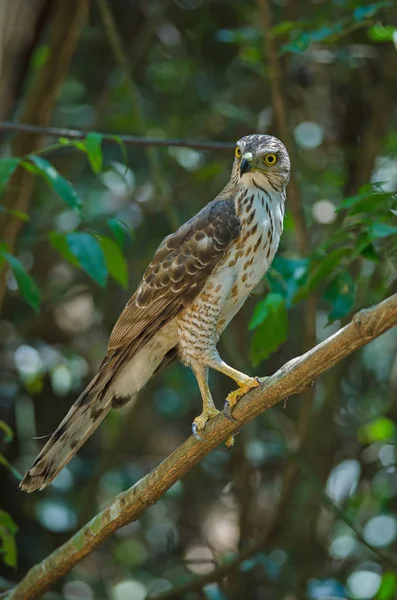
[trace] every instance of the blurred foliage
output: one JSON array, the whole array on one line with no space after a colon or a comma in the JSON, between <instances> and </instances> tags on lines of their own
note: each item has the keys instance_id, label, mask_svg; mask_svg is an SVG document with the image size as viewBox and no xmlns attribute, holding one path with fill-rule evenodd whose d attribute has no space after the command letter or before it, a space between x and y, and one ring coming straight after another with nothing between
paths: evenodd
<instances>
[{"instance_id":1,"label":"blurred foliage","mask_svg":"<svg viewBox=\"0 0 397 600\"><path fill-rule=\"evenodd\" d=\"M23 224L15 251L0 240L0 266L8 265L7 292L0 320L1 359L0 392L1 557L5 567L1 586L20 578L123 489L137 481L187 437L192 419L200 412L200 396L192 373L177 364L156 375L134 405L112 412L54 483L42 493L26 496L17 490L16 479L31 463L47 434L52 432L102 360L111 328L163 237L192 216L221 190L229 177L233 151L124 145L116 133L234 142L246 133L266 131L277 135L260 12L255 1L168 0L108 1L126 60L115 57L95 2L52 118L53 125L90 131L81 141L45 138L43 148L20 158L10 155L11 135L2 134L0 161L0 224L13 217ZM315 297L316 341L325 340L358 310L397 291L397 14L394 1L289 0L273 3L273 33L282 70L283 97L293 138L292 161L309 233L310 251L304 257L297 252L296 225L288 208L280 248L271 269L220 340L220 351L227 361L245 372L270 373L307 349L306 306ZM341 598L391 600L396 597L397 577L391 566L397 555L397 485L396 456L397 332L393 329L316 381L307 437L301 447L304 464L277 528L260 550L239 564L228 577L182 598L312 599ZM286 408L276 407L244 428L232 453L213 452L136 522L125 528L78 564L46 597L65 600L102 598L139 600L185 582L230 560L271 523L280 499L280 489L301 436L302 402L289 401ZM32 80L48 59L51 12L43 10L43 26L27 20L25 70L11 63L10 110L1 119L17 118ZM4 202L17 168L35 176L30 207L25 211ZM231 383L211 373L211 389L219 405L230 389ZM11 40L18 39L5 10L0 19Z\"/></svg>"}]
</instances>

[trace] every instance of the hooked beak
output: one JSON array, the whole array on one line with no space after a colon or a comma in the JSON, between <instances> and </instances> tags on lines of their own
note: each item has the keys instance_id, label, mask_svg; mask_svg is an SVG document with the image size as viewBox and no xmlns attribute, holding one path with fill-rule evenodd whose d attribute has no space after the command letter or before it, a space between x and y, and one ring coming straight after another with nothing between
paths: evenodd
<instances>
[{"instance_id":1,"label":"hooked beak","mask_svg":"<svg viewBox=\"0 0 397 600\"><path fill-rule=\"evenodd\" d=\"M240 178L243 174L247 173L252 170L251 162L253 157L251 153L246 153L242 158L242 160L240 166Z\"/></svg>"}]
</instances>

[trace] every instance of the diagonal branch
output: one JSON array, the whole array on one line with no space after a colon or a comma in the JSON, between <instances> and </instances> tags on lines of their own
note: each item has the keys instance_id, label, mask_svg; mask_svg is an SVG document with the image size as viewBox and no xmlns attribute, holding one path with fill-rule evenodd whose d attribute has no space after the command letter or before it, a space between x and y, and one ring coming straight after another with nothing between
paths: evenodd
<instances>
[{"instance_id":1,"label":"diagonal branch","mask_svg":"<svg viewBox=\"0 0 397 600\"><path fill-rule=\"evenodd\" d=\"M128 490L118 495L110 506L103 510L69 540L40 563L31 569L24 578L9 594L9 600L29 600L40 597L54 582L67 573L85 556L91 552L104 540L120 528L139 518L146 509L158 501L165 492L239 427L290 395L299 393L308 388L316 377L339 362L344 358L388 330L397 325L397 293L372 308L362 310L354 316L351 322L326 340L310 350L302 356L291 361L285 365L271 377L261 381L261 385L250 392L238 403L234 414L238 420L238 424L231 423L221 415L210 421L205 431L205 443L197 441L191 436L155 469Z\"/></svg>"}]
</instances>

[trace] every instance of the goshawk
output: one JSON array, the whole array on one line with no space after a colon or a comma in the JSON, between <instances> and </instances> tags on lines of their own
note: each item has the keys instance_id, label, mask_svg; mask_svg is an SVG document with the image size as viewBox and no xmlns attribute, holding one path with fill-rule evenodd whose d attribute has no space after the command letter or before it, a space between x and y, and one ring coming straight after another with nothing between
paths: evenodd
<instances>
[{"instance_id":1,"label":"goshawk","mask_svg":"<svg viewBox=\"0 0 397 600\"><path fill-rule=\"evenodd\" d=\"M177 358L193 370L199 386L203 402L203 412L193 420L192 431L196 436L219 411L215 407L208 384L208 372L210 368L224 373L238 384L239 389L229 395L225 407L226 415L231 417L231 408L245 392L258 385L258 380L236 370L223 361L216 348L220 335L269 268L277 249L283 228L284 208L290 172L290 160L285 146L275 137L257 134L245 136L238 141L230 180L220 194L197 214L161 243L138 288L126 305L111 333L107 353L96 375L79 397L48 441L20 484L22 489L29 492L44 488L73 456L104 418L111 408L123 405L143 387L157 370Z\"/></svg>"}]
</instances>

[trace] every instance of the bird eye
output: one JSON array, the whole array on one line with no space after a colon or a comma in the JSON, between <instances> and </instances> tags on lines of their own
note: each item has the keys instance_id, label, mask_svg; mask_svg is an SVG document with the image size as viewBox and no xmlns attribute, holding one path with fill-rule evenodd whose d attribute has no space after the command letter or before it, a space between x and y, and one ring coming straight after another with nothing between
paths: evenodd
<instances>
[{"instance_id":1,"label":"bird eye","mask_svg":"<svg viewBox=\"0 0 397 600\"><path fill-rule=\"evenodd\" d=\"M268 166L273 166L278 162L278 158L276 154L272 153L268 154L266 154L263 158L263 162Z\"/></svg>"},{"instance_id":2,"label":"bird eye","mask_svg":"<svg viewBox=\"0 0 397 600\"><path fill-rule=\"evenodd\" d=\"M235 151L235 155L237 158L241 158L241 149L238 147L236 147Z\"/></svg>"}]
</instances>

